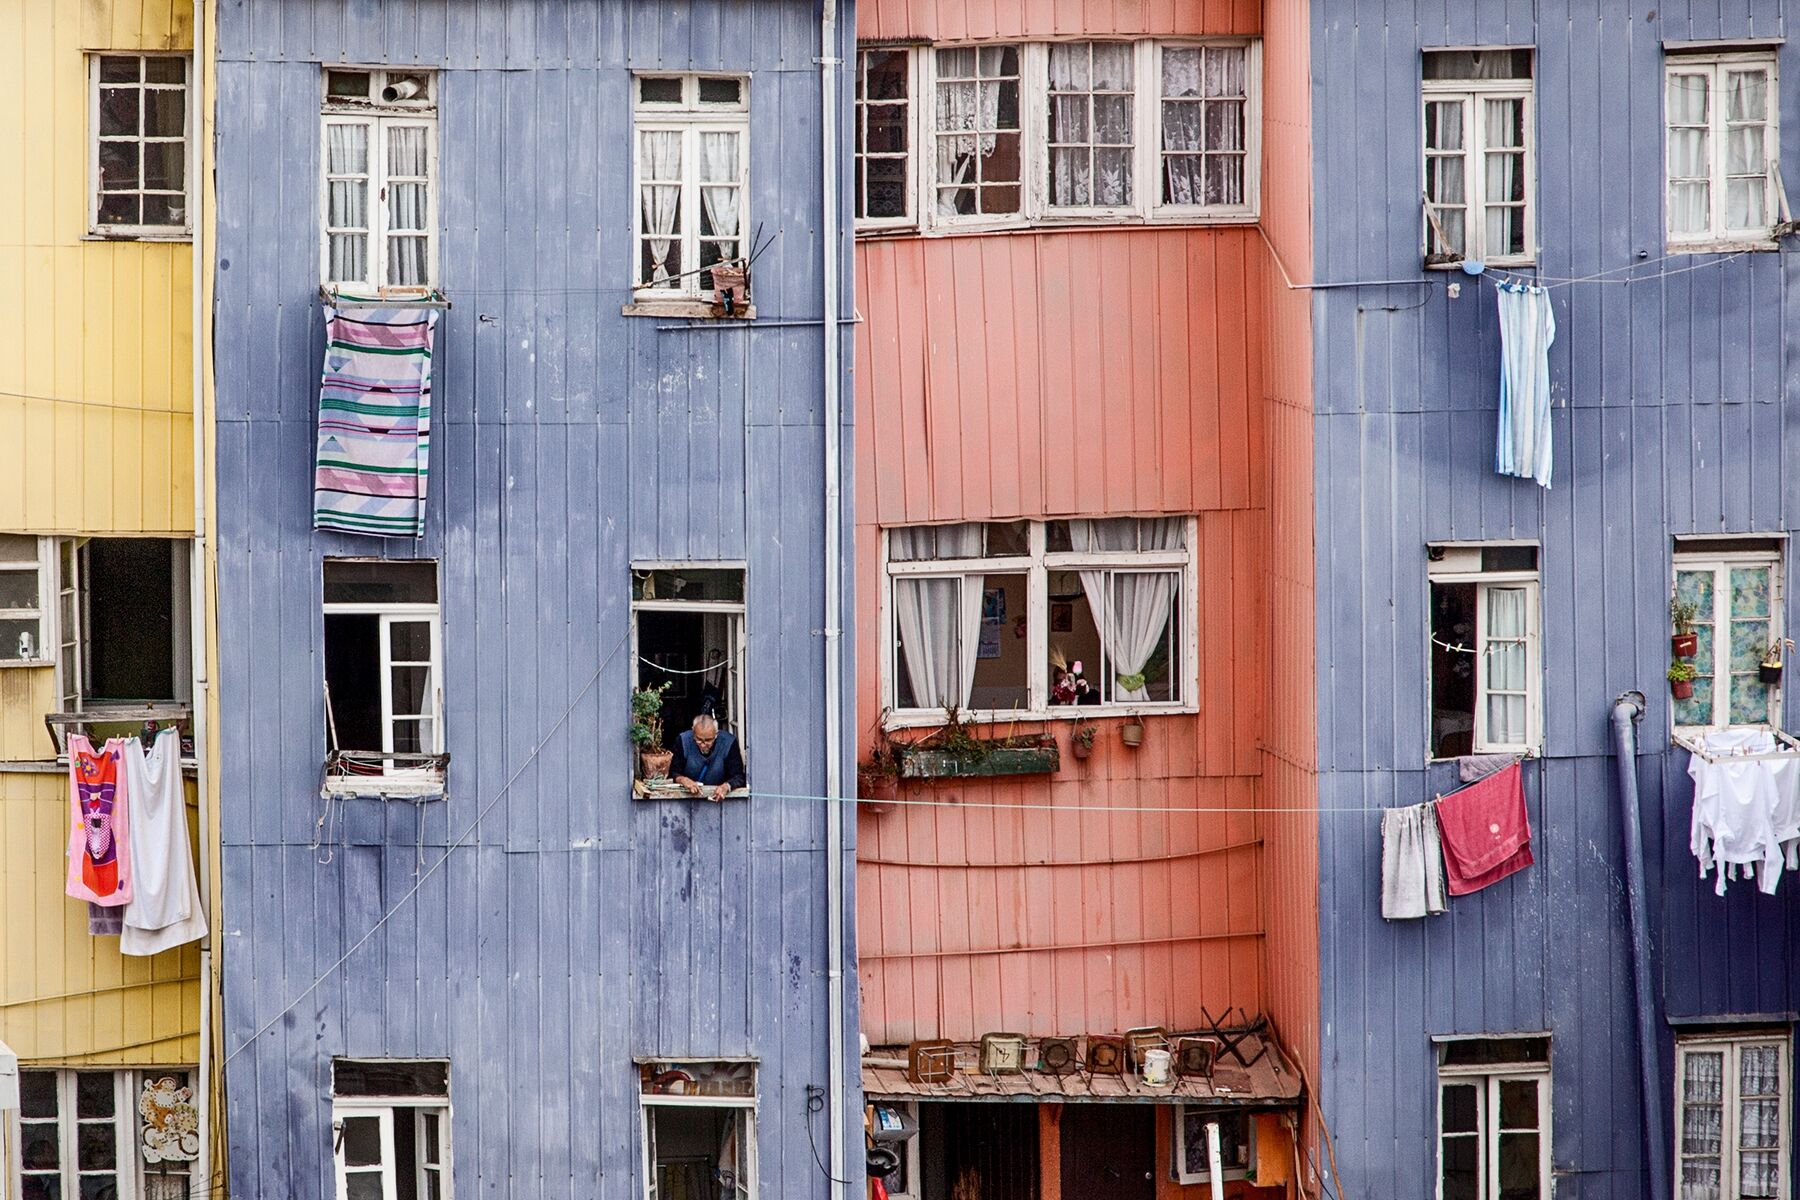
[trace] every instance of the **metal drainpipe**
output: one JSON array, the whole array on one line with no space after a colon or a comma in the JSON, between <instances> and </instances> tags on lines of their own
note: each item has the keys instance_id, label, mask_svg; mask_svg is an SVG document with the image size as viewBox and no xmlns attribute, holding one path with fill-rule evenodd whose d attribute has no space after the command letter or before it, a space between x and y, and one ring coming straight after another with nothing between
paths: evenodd
<instances>
[{"instance_id":1,"label":"metal drainpipe","mask_svg":"<svg viewBox=\"0 0 1800 1200\"><path fill-rule=\"evenodd\" d=\"M844 907L841 719L842 689L842 570L840 470L840 386L839 261L840 247L837 67L839 63L836 0L821 0L820 50L821 126L822 319L824 388L824 521L825 767L827 878L828 1084L829 1194L836 1200L846 1197L846 1088L844 1054Z\"/></svg>"},{"instance_id":2,"label":"metal drainpipe","mask_svg":"<svg viewBox=\"0 0 1800 1200\"><path fill-rule=\"evenodd\" d=\"M1649 934L1646 912L1646 877L1636 765L1636 724L1646 710L1644 693L1634 691L1621 694L1614 702L1611 715L1615 745L1618 799L1624 843L1637 1033L1641 1078L1641 1099L1648 1181L1647 1196L1658 1197L1671 1195L1663 1117L1658 1048L1659 1031L1655 1023L1655 999L1652 987Z\"/></svg>"}]
</instances>

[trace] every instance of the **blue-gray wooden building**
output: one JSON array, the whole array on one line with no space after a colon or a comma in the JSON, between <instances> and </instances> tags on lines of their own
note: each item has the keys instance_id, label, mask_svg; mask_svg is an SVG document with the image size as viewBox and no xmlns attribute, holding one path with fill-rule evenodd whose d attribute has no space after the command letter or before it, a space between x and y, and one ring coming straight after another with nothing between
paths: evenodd
<instances>
[{"instance_id":1,"label":"blue-gray wooden building","mask_svg":"<svg viewBox=\"0 0 1800 1200\"><path fill-rule=\"evenodd\" d=\"M829 639L850 576L828 579L827 414L849 421L847 355L828 372L824 302L829 258L848 297L849 231L824 202L822 94L848 114L846 76L822 52L822 6L801 0L253 0L218 5L216 336L218 544L223 779L224 1031L231 1188L240 1196L441 1196L499 1196L620 1198L661 1194L798 1197L829 1194L831 929L842 929L839 963L851 962L850 927L830 921L828 731ZM315 453L325 321L322 282L346 296L423 284L439 294L431 367L433 433L422 537L379 537L314 530ZM683 729L705 700L745 750L750 797L635 799L627 701L635 682L670 682L668 721ZM714 315L712 262L750 256L749 317ZM845 1119L857 1129L854 999L842 1005ZM322 782L329 742L354 751L373 776ZM854 38L847 4L833 39L846 59ZM417 572L337 559L427 562ZM448 766L384 753L446 752ZM848 496L848 455L831 483ZM358 321L392 311L344 307Z\"/></svg>"},{"instance_id":2,"label":"blue-gray wooden building","mask_svg":"<svg viewBox=\"0 0 1800 1200\"><path fill-rule=\"evenodd\" d=\"M1348 1196L1426 1197L1473 1196L1540 1195L1529 1136L1490 1157L1492 1108L1471 1090L1450 1096L1457 1063L1514 1062L1529 1077L1548 1059L1548 1167L1560 1200L1795 1194L1791 1035L1800 1001L1800 890L1790 875L1772 897L1739 880L1720 898L1689 851L1689 753L1672 745L1669 605L1677 555L1771 561L1776 622L1795 578L1788 536L1800 524L1795 449L1795 243L1766 233L1784 214L1756 149L1697 178L1761 172L1741 210L1708 214L1692 189L1673 200L1665 161L1687 179L1697 143L1667 127L1697 127L1726 142L1737 122L1759 126L1786 173L1800 179L1800 73L1789 7L1777 1L1362 0L1311 5L1314 292L1316 526L1322 1097ZM1459 786L1455 762L1476 740L1434 702L1433 569L1462 542L1535 546L1542 737L1523 769L1536 865L1423 921L1382 920L1380 809L1426 802ZM1551 489L1494 472L1500 353L1494 278L1502 273L1551 283L1554 470ZM1424 146L1498 153L1521 124L1530 138L1530 171L1517 189L1498 165L1487 195L1528 194L1527 265L1491 266L1517 247L1508 216L1485 222L1466 256L1489 261L1486 277L1426 269L1421 187L1433 187ZM1639 688L1648 699L1635 733L1646 905L1635 940L1647 953L1653 1078L1640 1067L1628 877L1611 719L1616 696ZM1704 1068L1677 1059L1679 1040L1706 1035L1725 1045L1725 1135L1780 1142L1779 1169L1707 1131ZM1765 1036L1783 1071L1780 1129L1750 1130L1760 1050L1731 1049L1730 1036ZM1476 107L1516 86L1528 105L1452 131L1453 114L1429 105L1459 91ZM1471 1152L1445 1143L1479 1116L1477 1174L1458 1167ZM1460 1047L1447 1039L1547 1033L1548 1041ZM1711 108L1693 102L1709 79Z\"/></svg>"}]
</instances>

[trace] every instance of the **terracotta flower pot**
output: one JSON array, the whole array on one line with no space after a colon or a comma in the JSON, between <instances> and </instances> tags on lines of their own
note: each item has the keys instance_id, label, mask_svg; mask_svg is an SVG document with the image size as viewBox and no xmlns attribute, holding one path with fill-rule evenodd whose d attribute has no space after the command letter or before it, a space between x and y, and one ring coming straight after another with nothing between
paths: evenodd
<instances>
[{"instance_id":1,"label":"terracotta flower pot","mask_svg":"<svg viewBox=\"0 0 1800 1200\"><path fill-rule=\"evenodd\" d=\"M1671 648L1675 657L1686 659L1691 658L1697 653L1698 637L1696 633L1672 634L1671 641Z\"/></svg>"},{"instance_id":2,"label":"terracotta flower pot","mask_svg":"<svg viewBox=\"0 0 1800 1200\"><path fill-rule=\"evenodd\" d=\"M1094 740L1090 732L1089 736L1072 735L1070 739L1070 749L1073 756L1077 759L1085 760L1093 753Z\"/></svg>"},{"instance_id":3,"label":"terracotta flower pot","mask_svg":"<svg viewBox=\"0 0 1800 1200\"><path fill-rule=\"evenodd\" d=\"M1690 699L1693 694L1693 681L1689 680L1682 681L1671 681L1670 685L1672 697L1678 700Z\"/></svg>"},{"instance_id":4,"label":"terracotta flower pot","mask_svg":"<svg viewBox=\"0 0 1800 1200\"><path fill-rule=\"evenodd\" d=\"M640 751L640 762L642 770L642 777L647 780L667 779L673 756L671 751L664 749L655 751Z\"/></svg>"}]
</instances>

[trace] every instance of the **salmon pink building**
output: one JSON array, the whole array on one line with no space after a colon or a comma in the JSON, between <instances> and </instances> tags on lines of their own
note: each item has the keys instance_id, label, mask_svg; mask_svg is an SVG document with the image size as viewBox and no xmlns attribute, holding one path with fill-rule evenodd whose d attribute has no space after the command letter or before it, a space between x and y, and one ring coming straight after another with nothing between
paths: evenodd
<instances>
[{"instance_id":1,"label":"salmon pink building","mask_svg":"<svg viewBox=\"0 0 1800 1200\"><path fill-rule=\"evenodd\" d=\"M1318 1043L1317 865L1312 707L1313 519L1308 292L1288 286L1309 271L1308 18L1302 5L1223 0L1123 4L867 0L859 6L856 111L857 697L861 760L857 877L864 1082L875 1142L894 1155L882 1188L895 1200L1196 1197L1285 1195L1324 1170L1306 1115Z\"/></svg>"}]
</instances>

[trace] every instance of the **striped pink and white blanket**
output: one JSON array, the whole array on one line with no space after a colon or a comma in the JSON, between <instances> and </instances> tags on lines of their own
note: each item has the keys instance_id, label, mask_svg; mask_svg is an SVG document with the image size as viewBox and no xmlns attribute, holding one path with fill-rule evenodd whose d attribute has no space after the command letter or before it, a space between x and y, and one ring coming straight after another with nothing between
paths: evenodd
<instances>
[{"instance_id":1,"label":"striped pink and white blanket","mask_svg":"<svg viewBox=\"0 0 1800 1200\"><path fill-rule=\"evenodd\" d=\"M429 463L432 349L438 310L406 307L345 309L326 307L326 344L318 414L314 527L376 536L417 537L423 534Z\"/></svg>"}]
</instances>

